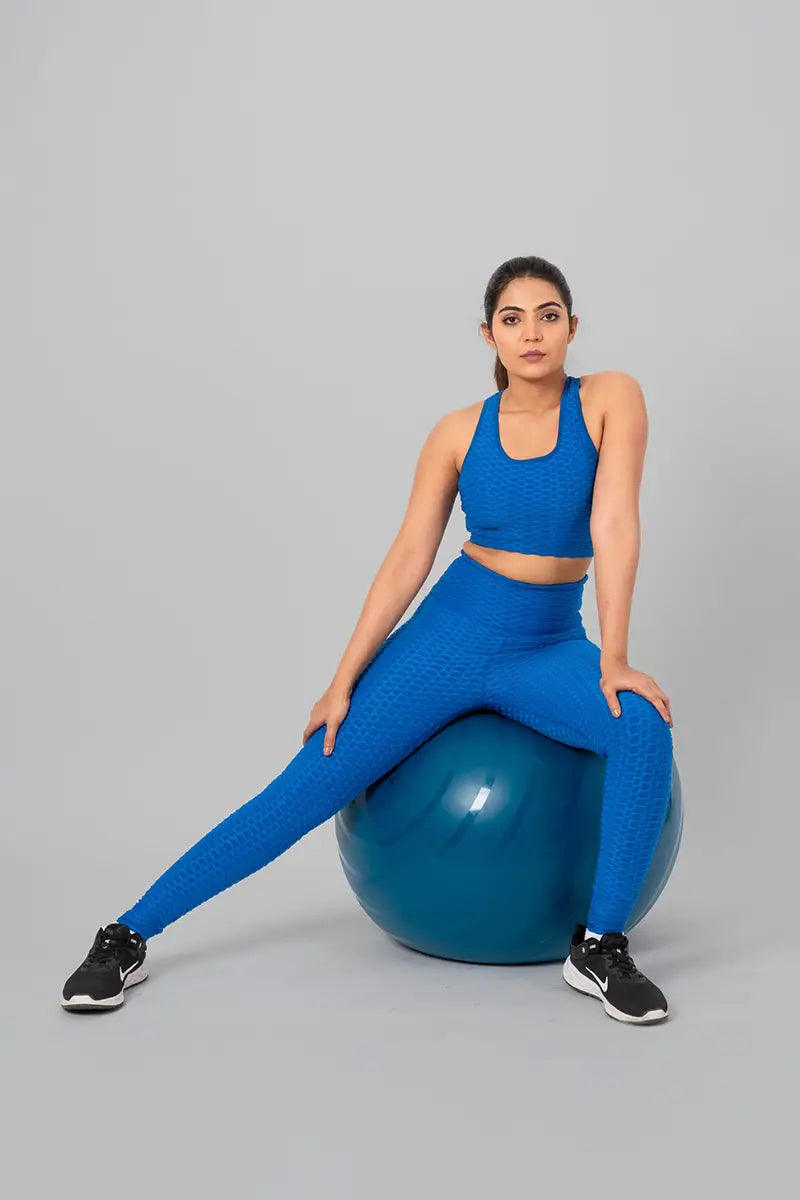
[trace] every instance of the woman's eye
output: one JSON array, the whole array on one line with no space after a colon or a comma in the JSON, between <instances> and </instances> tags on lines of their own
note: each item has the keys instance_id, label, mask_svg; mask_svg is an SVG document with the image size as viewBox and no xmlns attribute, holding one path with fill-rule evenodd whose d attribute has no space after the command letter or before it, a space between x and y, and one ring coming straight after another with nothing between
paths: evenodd
<instances>
[{"instance_id":1,"label":"woman's eye","mask_svg":"<svg viewBox=\"0 0 800 1200\"><path fill-rule=\"evenodd\" d=\"M554 311L550 311L543 314L543 317L552 317L556 320L560 319L559 318L559 314ZM510 314L503 319L503 323L506 324L510 321L519 321L513 314Z\"/></svg>"}]
</instances>

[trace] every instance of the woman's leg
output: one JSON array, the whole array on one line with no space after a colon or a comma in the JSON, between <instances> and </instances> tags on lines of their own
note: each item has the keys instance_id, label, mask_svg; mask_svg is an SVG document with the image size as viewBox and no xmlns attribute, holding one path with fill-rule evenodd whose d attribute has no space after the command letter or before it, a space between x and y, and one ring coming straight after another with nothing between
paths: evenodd
<instances>
[{"instance_id":1,"label":"woman's leg","mask_svg":"<svg viewBox=\"0 0 800 1200\"><path fill-rule=\"evenodd\" d=\"M595 751L607 758L601 817L600 841L593 890L586 926L594 932L624 931L651 862L668 805L671 784L673 744L671 728L652 703L635 692L619 692L621 715L615 719L599 686L601 676L599 647L583 635L534 649L505 649L491 666L487 678L487 706L556 740Z\"/></svg>"},{"instance_id":2,"label":"woman's leg","mask_svg":"<svg viewBox=\"0 0 800 1200\"><path fill-rule=\"evenodd\" d=\"M447 722L479 705L490 652L485 638L429 592L415 612L385 640L353 688L348 712L338 731L332 755L323 755L324 725L314 732L285 768L258 794L230 814L174 862L131 908L116 918L147 939L190 910L269 863L309 831L327 820Z\"/></svg>"}]
</instances>

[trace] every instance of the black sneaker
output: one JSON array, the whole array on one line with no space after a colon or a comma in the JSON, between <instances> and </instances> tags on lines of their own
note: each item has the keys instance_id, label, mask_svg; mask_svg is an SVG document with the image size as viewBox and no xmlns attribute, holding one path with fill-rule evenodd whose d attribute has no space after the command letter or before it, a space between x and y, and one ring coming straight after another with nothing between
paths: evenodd
<instances>
[{"instance_id":1,"label":"black sneaker","mask_svg":"<svg viewBox=\"0 0 800 1200\"><path fill-rule=\"evenodd\" d=\"M64 1008L81 1011L119 1007L124 1001L124 989L145 979L149 975L144 962L146 954L146 941L126 925L114 922L97 931L93 944L82 963L67 980L62 990L61 1003Z\"/></svg>"},{"instance_id":2,"label":"black sneaker","mask_svg":"<svg viewBox=\"0 0 800 1200\"><path fill-rule=\"evenodd\" d=\"M562 973L566 982L575 989L602 1000L606 1013L617 1020L636 1023L647 1023L663 1019L667 1016L668 1006L663 992L638 970L628 952L628 938L621 932L605 932L599 940L593 937L585 939L586 925L576 925L571 940L570 953L563 966Z\"/></svg>"}]
</instances>

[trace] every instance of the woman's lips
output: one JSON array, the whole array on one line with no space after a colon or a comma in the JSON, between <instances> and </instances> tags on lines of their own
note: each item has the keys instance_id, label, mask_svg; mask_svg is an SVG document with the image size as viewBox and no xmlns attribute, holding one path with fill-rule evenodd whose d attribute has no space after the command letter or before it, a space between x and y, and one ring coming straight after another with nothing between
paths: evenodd
<instances>
[{"instance_id":1,"label":"woman's lips","mask_svg":"<svg viewBox=\"0 0 800 1200\"><path fill-rule=\"evenodd\" d=\"M529 352L521 356L531 360L537 360L544 356L544 353L540 352Z\"/></svg>"}]
</instances>

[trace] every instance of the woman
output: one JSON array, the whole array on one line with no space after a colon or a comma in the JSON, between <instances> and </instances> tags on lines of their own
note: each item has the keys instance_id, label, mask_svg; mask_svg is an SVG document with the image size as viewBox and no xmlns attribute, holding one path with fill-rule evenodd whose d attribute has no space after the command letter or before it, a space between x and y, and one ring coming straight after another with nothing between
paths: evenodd
<instances>
[{"instance_id":1,"label":"woman","mask_svg":"<svg viewBox=\"0 0 800 1200\"><path fill-rule=\"evenodd\" d=\"M328 689L313 707L300 751L261 792L225 818L162 874L134 905L98 933L85 959L63 986L61 1004L77 1011L122 1005L125 988L146 978L146 941L183 914L266 865L308 832L328 819L440 728L467 711L488 707L553 738L606 756L599 851L587 925L576 925L561 974L573 988L600 999L613 1018L642 1024L667 1017L666 997L633 963L623 931L648 869L668 805L672 767L672 719L668 698L654 680L627 663L628 624L639 549L638 495L647 436L647 416L640 387L624 372L603 372L580 379L564 374L563 361L577 329L570 290L560 270L540 257L520 257L502 264L486 286L483 337L496 352L494 394L481 402L449 412L436 422L421 452L404 521L367 595L358 623ZM394 628L429 574L458 492L470 537L409 619ZM603 649L587 639L580 614L587 569L593 556Z\"/></svg>"}]
</instances>

